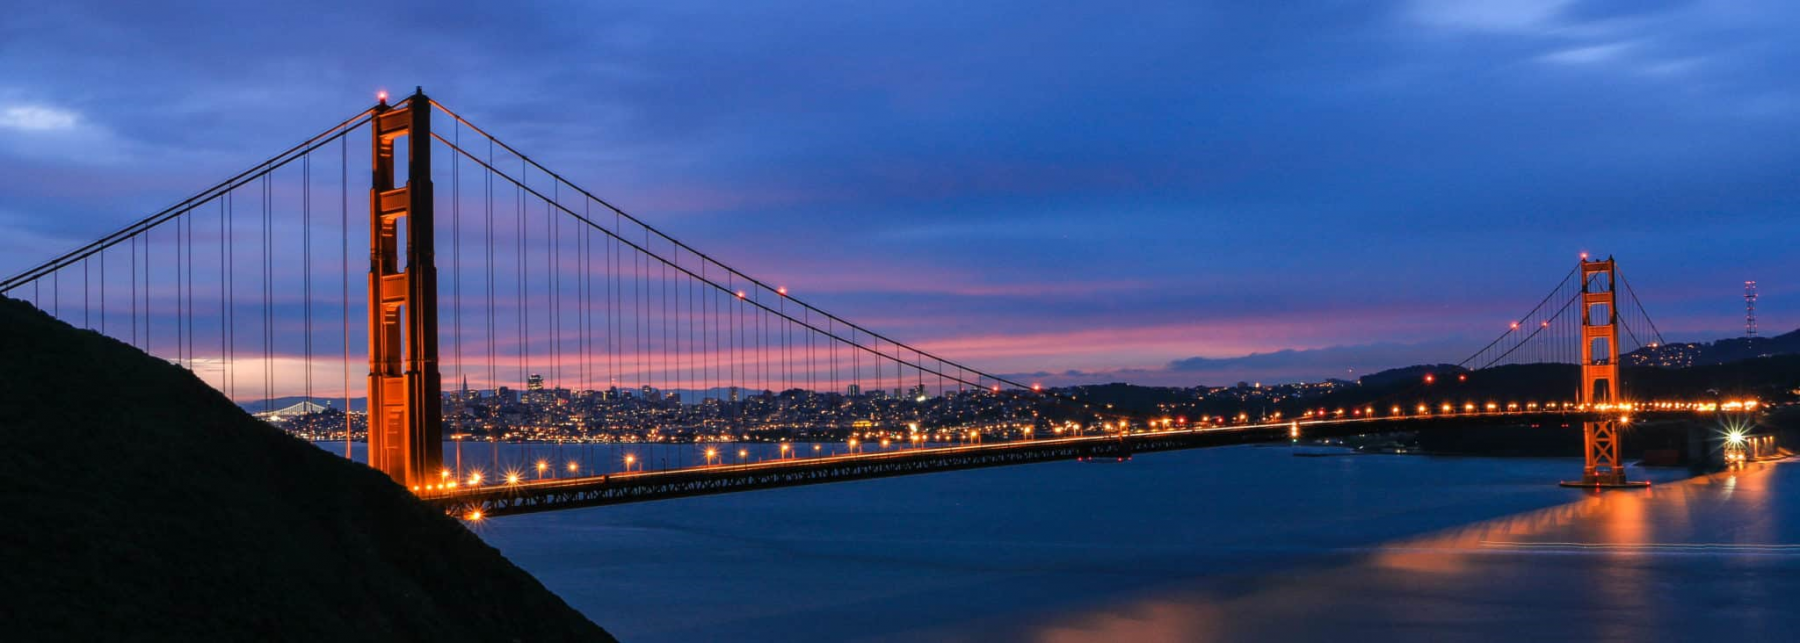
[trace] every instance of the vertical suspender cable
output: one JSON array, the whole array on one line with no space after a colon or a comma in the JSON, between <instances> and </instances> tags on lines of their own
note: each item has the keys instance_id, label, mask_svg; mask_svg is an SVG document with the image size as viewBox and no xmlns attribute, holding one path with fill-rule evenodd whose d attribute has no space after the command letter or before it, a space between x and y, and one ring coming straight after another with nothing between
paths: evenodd
<instances>
[{"instance_id":1,"label":"vertical suspender cable","mask_svg":"<svg viewBox=\"0 0 1800 643\"><path fill-rule=\"evenodd\" d=\"M351 360L350 345L350 318L349 263L348 188L348 171L347 138L340 138L340 203L341 249L340 259L341 267L341 308L343 343L342 379L344 404L343 408L344 454L345 459L353 459L352 446L350 367Z\"/></svg>"}]
</instances>

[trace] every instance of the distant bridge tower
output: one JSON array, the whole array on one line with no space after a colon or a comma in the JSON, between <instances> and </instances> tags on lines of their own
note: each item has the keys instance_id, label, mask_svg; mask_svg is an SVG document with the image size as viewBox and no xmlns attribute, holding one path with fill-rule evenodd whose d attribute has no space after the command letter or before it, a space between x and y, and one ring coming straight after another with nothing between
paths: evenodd
<instances>
[{"instance_id":1,"label":"distant bridge tower","mask_svg":"<svg viewBox=\"0 0 1800 643\"><path fill-rule=\"evenodd\" d=\"M373 131L373 180L371 194L371 263L369 275L369 320L368 430L369 464L409 488L437 483L442 464L441 381L438 368L437 287L434 253L433 191L430 179L431 140L429 100L420 89L401 107L389 107L384 96L375 113ZM400 138L406 138L406 183L396 187L395 145ZM405 264L400 264L400 222L405 221Z\"/></svg>"},{"instance_id":2,"label":"distant bridge tower","mask_svg":"<svg viewBox=\"0 0 1800 643\"><path fill-rule=\"evenodd\" d=\"M1578 398L1581 404L1590 408L1602 404L1619 403L1619 363L1618 320L1616 304L1616 265L1613 259L1589 261L1584 254L1580 264L1581 284L1581 386ZM1582 481L1564 484L1594 487L1627 486L1619 448L1618 434L1622 421L1618 416L1608 414L1584 421L1585 464Z\"/></svg>"},{"instance_id":3,"label":"distant bridge tower","mask_svg":"<svg viewBox=\"0 0 1800 643\"><path fill-rule=\"evenodd\" d=\"M1745 281L1744 296L1746 307L1746 337L1755 338L1758 332L1755 314L1755 306L1757 299L1757 281Z\"/></svg>"}]
</instances>

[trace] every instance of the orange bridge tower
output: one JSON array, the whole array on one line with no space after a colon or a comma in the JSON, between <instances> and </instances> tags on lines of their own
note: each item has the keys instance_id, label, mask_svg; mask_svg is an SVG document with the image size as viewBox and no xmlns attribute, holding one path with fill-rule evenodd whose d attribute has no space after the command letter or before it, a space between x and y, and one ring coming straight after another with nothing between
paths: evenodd
<instances>
[{"instance_id":1,"label":"orange bridge tower","mask_svg":"<svg viewBox=\"0 0 1800 643\"><path fill-rule=\"evenodd\" d=\"M1590 417L1583 422L1585 462L1582 481L1566 482L1564 486L1600 487L1644 486L1648 483L1627 483L1620 453L1619 434L1626 417L1596 410L1599 406L1620 404L1618 321L1616 302L1616 264L1614 258L1589 262L1584 254L1579 267L1581 275L1581 331L1580 365L1581 379L1578 400Z\"/></svg>"},{"instance_id":2,"label":"orange bridge tower","mask_svg":"<svg viewBox=\"0 0 1800 643\"><path fill-rule=\"evenodd\" d=\"M431 181L430 100L419 90L400 106L389 107L384 96L373 118L373 180L371 194L371 246L369 282L368 464L410 488L435 483L442 465L441 382L438 364L437 283L434 254L433 191ZM405 138L406 183L396 187L395 159L396 141Z\"/></svg>"}]
</instances>

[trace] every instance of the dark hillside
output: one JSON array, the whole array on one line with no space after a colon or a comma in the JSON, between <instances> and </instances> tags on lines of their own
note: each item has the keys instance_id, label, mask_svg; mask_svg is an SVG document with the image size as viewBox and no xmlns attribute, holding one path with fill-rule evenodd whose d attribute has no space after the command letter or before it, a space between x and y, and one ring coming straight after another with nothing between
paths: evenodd
<instances>
[{"instance_id":1,"label":"dark hillside","mask_svg":"<svg viewBox=\"0 0 1800 643\"><path fill-rule=\"evenodd\" d=\"M373 470L340 459L254 420L188 372L101 335L68 327L15 300L0 298L0 597L0 637L9 640L252 640L609 641L613 639L452 519L414 500L410 494Z\"/></svg>"}]
</instances>

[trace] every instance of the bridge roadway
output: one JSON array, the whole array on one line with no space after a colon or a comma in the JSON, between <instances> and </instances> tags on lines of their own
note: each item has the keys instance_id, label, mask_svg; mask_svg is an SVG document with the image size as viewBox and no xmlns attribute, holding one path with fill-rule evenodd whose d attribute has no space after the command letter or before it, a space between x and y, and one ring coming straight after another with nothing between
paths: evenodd
<instances>
[{"instance_id":1,"label":"bridge roadway","mask_svg":"<svg viewBox=\"0 0 1800 643\"><path fill-rule=\"evenodd\" d=\"M420 498L465 519L821 483L1089 457L1113 458L1135 453L1291 440L1295 437L1317 438L1484 424L1574 423L1603 413L1584 411L1501 411L1469 413L1318 419L1138 432L1127 434L1015 440L991 444L898 449L880 452L810 457L798 456L752 463L707 465L677 469L507 483L420 492ZM1650 415L1671 415L1675 413L1649 411Z\"/></svg>"}]
</instances>

